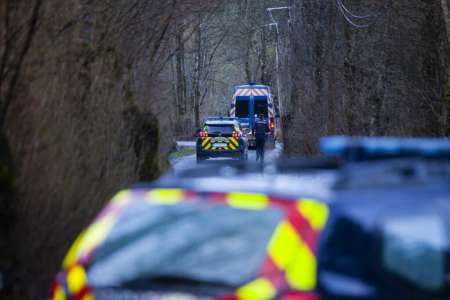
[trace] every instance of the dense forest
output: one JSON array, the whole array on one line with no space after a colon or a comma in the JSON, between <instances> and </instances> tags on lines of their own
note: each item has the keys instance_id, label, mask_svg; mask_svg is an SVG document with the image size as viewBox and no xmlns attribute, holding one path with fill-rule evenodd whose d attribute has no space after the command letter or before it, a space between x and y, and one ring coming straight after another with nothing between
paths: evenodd
<instances>
[{"instance_id":1,"label":"dense forest","mask_svg":"<svg viewBox=\"0 0 450 300\"><path fill-rule=\"evenodd\" d=\"M278 105L285 152L287 156L316 154L318 137L334 134L450 137L450 0L366 0L318 0L314 1L280 0L166 0L65 0L0 0L0 250L0 268L6 289L0 291L18 299L33 299L47 295L54 275L70 243L114 192L134 182L152 180L170 167L166 158L177 138L190 138L207 115L227 115L234 85L252 81L271 85ZM268 12L268 8L285 7L289 8Z\"/></svg>"}]
</instances>

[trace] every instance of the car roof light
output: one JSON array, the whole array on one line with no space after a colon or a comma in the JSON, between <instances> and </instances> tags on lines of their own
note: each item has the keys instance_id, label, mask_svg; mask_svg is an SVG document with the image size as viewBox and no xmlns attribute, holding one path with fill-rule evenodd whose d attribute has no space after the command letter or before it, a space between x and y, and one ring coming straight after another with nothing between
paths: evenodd
<instances>
[{"instance_id":1,"label":"car roof light","mask_svg":"<svg viewBox=\"0 0 450 300\"><path fill-rule=\"evenodd\" d=\"M384 137L359 137L333 136L331 137L322 138L320 146L322 154L339 157L346 160L357 161L390 158L413 157L417 157L441 159L450 159L450 139L424 138L406 138Z\"/></svg>"}]
</instances>

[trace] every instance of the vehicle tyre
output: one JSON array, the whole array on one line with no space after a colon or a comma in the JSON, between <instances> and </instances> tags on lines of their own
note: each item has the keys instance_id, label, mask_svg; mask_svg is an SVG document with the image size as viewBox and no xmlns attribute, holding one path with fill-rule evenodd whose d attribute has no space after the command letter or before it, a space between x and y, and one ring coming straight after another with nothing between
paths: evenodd
<instances>
[{"instance_id":1,"label":"vehicle tyre","mask_svg":"<svg viewBox=\"0 0 450 300\"><path fill-rule=\"evenodd\" d=\"M205 161L205 158L202 157L197 155L196 158L197 164L199 164Z\"/></svg>"}]
</instances>

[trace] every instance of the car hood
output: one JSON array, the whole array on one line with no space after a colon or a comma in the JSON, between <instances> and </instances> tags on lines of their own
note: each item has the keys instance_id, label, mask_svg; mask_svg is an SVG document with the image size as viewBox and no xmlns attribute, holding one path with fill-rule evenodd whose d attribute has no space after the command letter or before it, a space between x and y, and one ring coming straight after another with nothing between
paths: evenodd
<instances>
[{"instance_id":1,"label":"car hood","mask_svg":"<svg viewBox=\"0 0 450 300\"><path fill-rule=\"evenodd\" d=\"M293 291L310 292L315 288L316 276L316 250L318 235L324 226L328 216L327 205L312 199L287 199L273 198L263 194L241 193L200 193L177 189L137 189L119 193L75 242L65 259L63 269L57 277L52 293L55 300L61 294L70 299L75 299L85 292L95 295L95 291L109 288L150 290L159 288L162 284L173 293L179 283L225 287L234 294L247 295L241 299L252 299L259 293L265 293L264 300L278 297L280 292Z\"/></svg>"}]
</instances>

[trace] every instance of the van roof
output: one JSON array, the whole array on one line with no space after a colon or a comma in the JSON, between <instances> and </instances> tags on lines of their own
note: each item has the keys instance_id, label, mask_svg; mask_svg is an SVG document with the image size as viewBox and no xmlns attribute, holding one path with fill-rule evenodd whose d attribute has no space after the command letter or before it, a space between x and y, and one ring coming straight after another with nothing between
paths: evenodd
<instances>
[{"instance_id":1,"label":"van roof","mask_svg":"<svg viewBox=\"0 0 450 300\"><path fill-rule=\"evenodd\" d=\"M240 89L265 89L269 90L271 89L270 86L264 85L256 85L258 84L252 85L248 84L246 85L241 85L235 86L235 90Z\"/></svg>"},{"instance_id":2,"label":"van roof","mask_svg":"<svg viewBox=\"0 0 450 300\"><path fill-rule=\"evenodd\" d=\"M237 125L238 123L238 121L224 120L207 120L205 123L205 125Z\"/></svg>"}]
</instances>

